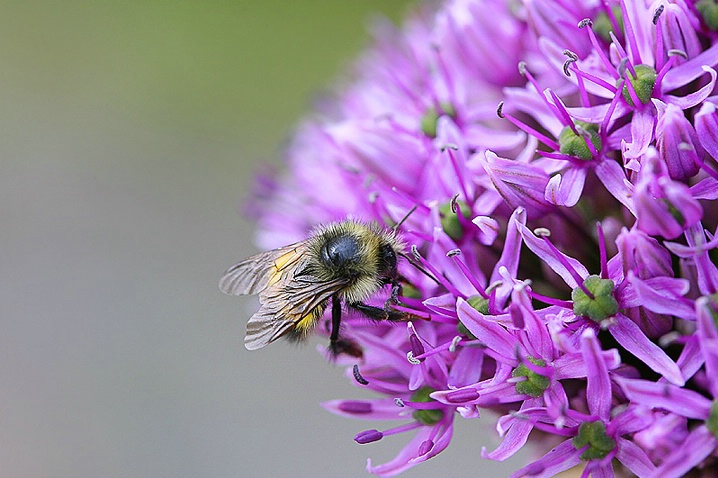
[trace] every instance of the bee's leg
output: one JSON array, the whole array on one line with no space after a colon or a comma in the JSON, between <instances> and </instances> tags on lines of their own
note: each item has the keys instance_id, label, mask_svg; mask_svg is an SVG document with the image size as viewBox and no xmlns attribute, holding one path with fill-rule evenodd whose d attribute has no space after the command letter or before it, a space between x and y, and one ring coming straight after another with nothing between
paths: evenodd
<instances>
[{"instance_id":1,"label":"bee's leg","mask_svg":"<svg viewBox=\"0 0 718 478\"><path fill-rule=\"evenodd\" d=\"M392 287L391 294L389 298L386 302L384 307L386 310L389 306L389 304L398 304L399 300L398 298L402 292L402 287L401 283L397 280L392 280L391 283Z\"/></svg>"},{"instance_id":2,"label":"bee's leg","mask_svg":"<svg viewBox=\"0 0 718 478\"><path fill-rule=\"evenodd\" d=\"M332 298L332 323L330 335L330 353L335 357L342 353L344 353L357 358L361 358L363 353L359 345L352 341L339 338L339 332L340 328L342 311L340 298L335 294Z\"/></svg>"},{"instance_id":3,"label":"bee's leg","mask_svg":"<svg viewBox=\"0 0 718 478\"><path fill-rule=\"evenodd\" d=\"M386 307L382 308L368 305L361 302L347 304L352 308L360 312L367 317L373 320L382 321L386 320L393 321L405 321L410 319L412 315Z\"/></svg>"}]
</instances>

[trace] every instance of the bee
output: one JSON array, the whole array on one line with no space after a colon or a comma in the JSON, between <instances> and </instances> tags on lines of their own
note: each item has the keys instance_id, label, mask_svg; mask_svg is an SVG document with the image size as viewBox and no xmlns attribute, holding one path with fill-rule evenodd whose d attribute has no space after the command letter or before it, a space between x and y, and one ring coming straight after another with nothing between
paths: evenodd
<instances>
[{"instance_id":1,"label":"bee","mask_svg":"<svg viewBox=\"0 0 718 478\"><path fill-rule=\"evenodd\" d=\"M377 226L351 220L347 220L317 227L307 239L287 246L254 255L229 268L220 280L219 286L222 292L232 295L249 295L258 294L261 307L248 321L244 347L250 350L260 349L283 336L295 341L304 340L315 327L331 301L330 353L334 356L343 353L357 357L361 357L361 349L353 342L339 337L343 303L349 309L359 312L370 319L395 321L408 320L411 315L394 309L390 306L397 303L401 290L400 276L397 269L399 255L404 256L404 245L396 236L396 227L391 231L383 230ZM391 295L382 308L364 303L386 285L391 285Z\"/></svg>"}]
</instances>

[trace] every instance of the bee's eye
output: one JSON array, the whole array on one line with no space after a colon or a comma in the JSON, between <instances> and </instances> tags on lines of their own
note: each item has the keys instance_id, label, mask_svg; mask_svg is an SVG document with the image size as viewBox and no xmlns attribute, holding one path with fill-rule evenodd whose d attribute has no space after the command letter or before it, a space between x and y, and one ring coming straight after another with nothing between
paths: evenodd
<instances>
[{"instance_id":1,"label":"bee's eye","mask_svg":"<svg viewBox=\"0 0 718 478\"><path fill-rule=\"evenodd\" d=\"M355 238L350 236L340 236L331 239L322 247L321 254L324 262L337 266L345 265L349 263L356 262L359 258L360 251L359 246Z\"/></svg>"},{"instance_id":2,"label":"bee's eye","mask_svg":"<svg viewBox=\"0 0 718 478\"><path fill-rule=\"evenodd\" d=\"M383 273L389 274L395 272L397 264L397 257L395 251L390 245L386 244L381 246L380 252L379 265L379 271Z\"/></svg>"}]
</instances>

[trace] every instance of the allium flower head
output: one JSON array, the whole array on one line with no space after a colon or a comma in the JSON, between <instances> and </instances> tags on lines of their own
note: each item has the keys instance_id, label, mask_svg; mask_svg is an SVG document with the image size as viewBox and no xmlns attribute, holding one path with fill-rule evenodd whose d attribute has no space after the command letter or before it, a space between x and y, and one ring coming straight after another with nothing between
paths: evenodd
<instances>
[{"instance_id":1,"label":"allium flower head","mask_svg":"<svg viewBox=\"0 0 718 478\"><path fill-rule=\"evenodd\" d=\"M287 170L280 179L262 180L253 206L262 245L274 248L303 238L316 224L354 218L391 227L413 209L399 230L408 248L399 266L405 291L396 307L415 318L408 323L377 323L353 314L344 320L342 332L363 348L363 359L338 358L354 385L375 391L376 399L343 399L323 404L329 411L352 418L396 420L396 426L359 431L354 441L365 445L391 434L411 435L394 459L379 465L369 462L368 472L390 477L437 455L451 443L454 419L490 420L498 412L497 433L503 440L496 449L481 451L485 459L504 460L530 445L544 456L517 471L513 476L549 476L581 465L585 476L679 477L689 472L712 473L718 466L718 236L718 118L716 88L718 57L718 9L712 0L521 0L453 0L422 10L398 28L378 23L375 44L361 57L346 84L298 129L287 151Z\"/></svg>"}]
</instances>

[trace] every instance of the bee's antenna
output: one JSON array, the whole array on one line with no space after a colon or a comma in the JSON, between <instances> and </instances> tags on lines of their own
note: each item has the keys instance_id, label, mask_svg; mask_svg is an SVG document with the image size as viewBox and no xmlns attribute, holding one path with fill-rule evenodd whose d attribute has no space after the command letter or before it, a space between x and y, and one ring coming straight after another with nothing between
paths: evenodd
<instances>
[{"instance_id":1,"label":"bee's antenna","mask_svg":"<svg viewBox=\"0 0 718 478\"><path fill-rule=\"evenodd\" d=\"M396 223L392 230L395 236L399 228L409 217L417 208L418 206L419 205L415 204L413 206L398 223Z\"/></svg>"}]
</instances>

